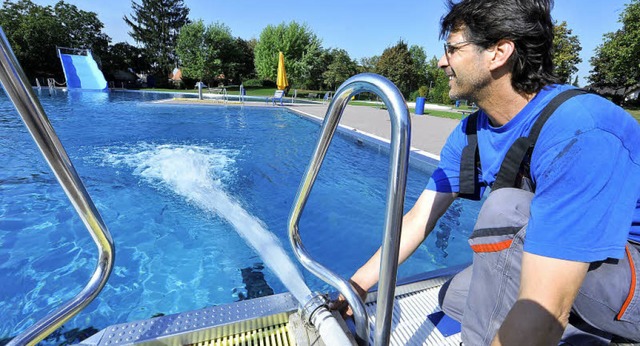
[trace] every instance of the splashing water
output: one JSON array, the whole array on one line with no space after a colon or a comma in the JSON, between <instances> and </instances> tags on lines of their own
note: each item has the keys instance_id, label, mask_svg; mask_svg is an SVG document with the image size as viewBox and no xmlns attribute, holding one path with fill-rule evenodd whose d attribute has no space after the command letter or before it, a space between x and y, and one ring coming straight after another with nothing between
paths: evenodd
<instances>
[{"instance_id":1,"label":"splashing water","mask_svg":"<svg viewBox=\"0 0 640 346\"><path fill-rule=\"evenodd\" d=\"M119 155L110 154L108 158L112 164L123 163L134 168L134 173L152 182L160 182L180 196L205 211L215 213L229 222L242 237L260 256L264 262L301 304L310 296L310 291L304 282L300 273L286 253L278 239L267 229L263 222L248 212L236 201L223 190L220 181L221 176L228 173L227 166L233 161L224 150L219 150L208 147L189 145L163 145L155 146L144 144L141 151L134 153Z\"/></svg>"}]
</instances>

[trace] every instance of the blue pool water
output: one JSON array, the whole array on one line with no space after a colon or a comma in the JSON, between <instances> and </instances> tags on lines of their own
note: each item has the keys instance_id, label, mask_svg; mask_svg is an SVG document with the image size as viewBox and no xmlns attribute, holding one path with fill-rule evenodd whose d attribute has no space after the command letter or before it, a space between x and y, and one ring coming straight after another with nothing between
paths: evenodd
<instances>
[{"instance_id":1,"label":"blue pool water","mask_svg":"<svg viewBox=\"0 0 640 346\"><path fill-rule=\"evenodd\" d=\"M261 107L172 105L154 102L172 95L116 92L106 93L42 93L39 99L111 233L116 246L116 262L111 276L101 295L82 312L65 325L65 329L93 327L99 329L108 325L236 301L259 291L262 274L269 287L276 293L287 291L271 271L263 267L263 260L223 217L198 205L196 198L204 198L214 206L222 197L234 200L278 238L291 258L286 222L295 194L320 130L320 124L281 108ZM13 336L80 291L96 266L96 247L47 166L6 95L0 95L0 301L0 339ZM382 234L388 157L379 146L360 143L347 135L336 135L300 222L301 237L309 253L343 277L349 277L379 246ZM466 241L479 205L456 201L432 235L399 270L399 277L468 262L472 258ZM405 209L412 207L434 167L410 168ZM325 291L331 289L300 267L307 284L312 290ZM215 186L218 192L202 197L203 186ZM255 283L243 281L243 275L257 279Z\"/></svg>"}]
</instances>

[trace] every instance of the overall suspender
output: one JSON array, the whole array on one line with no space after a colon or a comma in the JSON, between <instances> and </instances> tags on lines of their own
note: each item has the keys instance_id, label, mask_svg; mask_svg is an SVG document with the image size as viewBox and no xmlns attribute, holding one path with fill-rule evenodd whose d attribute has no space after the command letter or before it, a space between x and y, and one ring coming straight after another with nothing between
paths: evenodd
<instances>
[{"instance_id":1,"label":"overall suspender","mask_svg":"<svg viewBox=\"0 0 640 346\"><path fill-rule=\"evenodd\" d=\"M535 192L535 184L528 182L530 175L530 163L531 155L541 130L545 123L560 105L572 97L588 93L587 91L580 89L569 89L558 94L547 104L534 124L528 136L518 138L508 150L501 165L495 181L491 186L492 190L508 187L524 188ZM460 197L479 200L480 183L479 179L481 170L477 137L477 126L478 111L469 116L465 129L467 135L468 145L462 150L460 173Z\"/></svg>"},{"instance_id":2,"label":"overall suspender","mask_svg":"<svg viewBox=\"0 0 640 346\"><path fill-rule=\"evenodd\" d=\"M477 111L469 115L465 129L465 133L467 137L468 144L463 149L461 157L461 162L459 184L459 197L475 200L480 200L480 183L479 179L481 174L481 168L477 138L477 122L479 111Z\"/></svg>"}]
</instances>

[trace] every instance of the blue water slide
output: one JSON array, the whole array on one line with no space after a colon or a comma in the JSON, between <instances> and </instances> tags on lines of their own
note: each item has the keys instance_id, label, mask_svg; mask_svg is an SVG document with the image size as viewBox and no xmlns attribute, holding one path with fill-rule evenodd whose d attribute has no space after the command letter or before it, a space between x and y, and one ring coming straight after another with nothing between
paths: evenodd
<instances>
[{"instance_id":1,"label":"blue water slide","mask_svg":"<svg viewBox=\"0 0 640 346\"><path fill-rule=\"evenodd\" d=\"M85 55L78 55L64 54L60 53L60 57L68 88L71 89L94 90L108 91L107 83L105 78L91 54Z\"/></svg>"}]
</instances>

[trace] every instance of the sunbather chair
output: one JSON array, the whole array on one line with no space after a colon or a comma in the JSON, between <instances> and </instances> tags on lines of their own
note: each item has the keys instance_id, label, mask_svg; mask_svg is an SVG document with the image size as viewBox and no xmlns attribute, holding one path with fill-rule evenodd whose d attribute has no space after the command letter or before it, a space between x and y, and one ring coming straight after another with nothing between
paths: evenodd
<instances>
[{"instance_id":1,"label":"sunbather chair","mask_svg":"<svg viewBox=\"0 0 640 346\"><path fill-rule=\"evenodd\" d=\"M331 101L333 96L331 91L327 92L326 92L323 98L323 104Z\"/></svg>"},{"instance_id":2,"label":"sunbather chair","mask_svg":"<svg viewBox=\"0 0 640 346\"><path fill-rule=\"evenodd\" d=\"M279 101L281 106L283 105L283 98L285 93L284 90L276 90L273 97L269 98L267 98L267 102L271 101L274 106L278 100Z\"/></svg>"}]
</instances>

